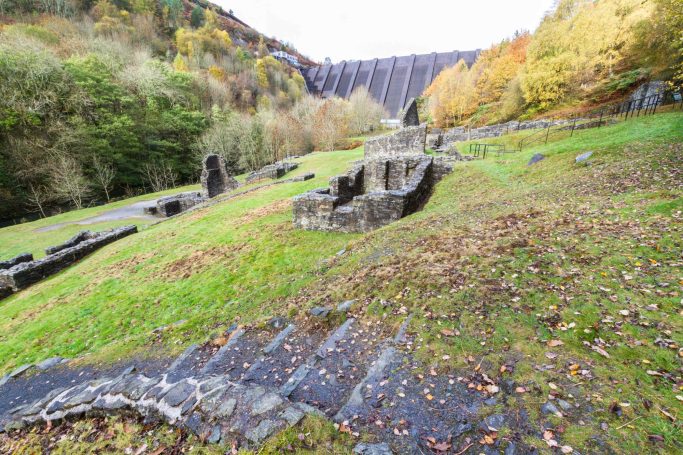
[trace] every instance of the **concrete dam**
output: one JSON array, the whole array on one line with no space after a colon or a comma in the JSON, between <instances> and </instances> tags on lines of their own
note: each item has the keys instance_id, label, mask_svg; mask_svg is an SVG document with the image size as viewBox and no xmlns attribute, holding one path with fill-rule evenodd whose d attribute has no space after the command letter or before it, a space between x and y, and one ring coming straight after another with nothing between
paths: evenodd
<instances>
[{"instance_id":1,"label":"concrete dam","mask_svg":"<svg viewBox=\"0 0 683 455\"><path fill-rule=\"evenodd\" d=\"M420 96L442 70L455 64L462 59L470 68L479 56L480 50L459 51L395 57L358 61L347 61L310 68L302 70L309 92L324 98L336 96L348 99L355 89L361 86L367 87L371 95L384 106L391 118L396 118L398 113L411 98Z\"/></svg>"}]
</instances>

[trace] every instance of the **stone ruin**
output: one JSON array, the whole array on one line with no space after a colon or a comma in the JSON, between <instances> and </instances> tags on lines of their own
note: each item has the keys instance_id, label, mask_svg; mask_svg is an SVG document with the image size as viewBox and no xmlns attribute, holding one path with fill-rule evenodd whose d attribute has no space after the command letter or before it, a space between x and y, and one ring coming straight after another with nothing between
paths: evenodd
<instances>
[{"instance_id":1,"label":"stone ruin","mask_svg":"<svg viewBox=\"0 0 683 455\"><path fill-rule=\"evenodd\" d=\"M160 198L156 202L155 206L145 208L145 213L158 216L169 217L176 215L185 211L207 200L203 197L201 192L192 191L190 192L185 192L170 196Z\"/></svg>"},{"instance_id":2,"label":"stone ruin","mask_svg":"<svg viewBox=\"0 0 683 455\"><path fill-rule=\"evenodd\" d=\"M60 245L47 248L45 257L37 260L32 260L32 255L26 254L0 264L14 264L0 270L0 298L6 297L60 271L98 249L117 240L137 232L135 224L101 232L81 231L73 237Z\"/></svg>"},{"instance_id":3,"label":"stone ruin","mask_svg":"<svg viewBox=\"0 0 683 455\"><path fill-rule=\"evenodd\" d=\"M216 154L208 154L203 161L203 168L201 176L202 196L206 198L212 198L218 195L234 189L240 186L236 179L228 174L227 168L223 157Z\"/></svg>"},{"instance_id":4,"label":"stone ruin","mask_svg":"<svg viewBox=\"0 0 683 455\"><path fill-rule=\"evenodd\" d=\"M414 97L408 102L407 106L403 111L400 117L401 127L420 126L419 117L417 103Z\"/></svg>"},{"instance_id":5,"label":"stone ruin","mask_svg":"<svg viewBox=\"0 0 683 455\"><path fill-rule=\"evenodd\" d=\"M5 270L11 268L16 265L21 263L33 261L33 255L29 253L24 253L6 261L0 261L0 270Z\"/></svg>"},{"instance_id":6,"label":"stone ruin","mask_svg":"<svg viewBox=\"0 0 683 455\"><path fill-rule=\"evenodd\" d=\"M413 126L402 128L394 133L389 135L374 137L367 140L364 147L364 157L366 160L381 157L397 157L415 155L424 155L426 136L426 126Z\"/></svg>"},{"instance_id":7,"label":"stone ruin","mask_svg":"<svg viewBox=\"0 0 683 455\"><path fill-rule=\"evenodd\" d=\"M144 212L148 214L163 217L170 217L186 211L195 206L203 202L220 194L230 191L239 187L240 185L236 179L228 174L227 168L223 157L216 154L209 154L204 157L202 171L200 180L202 187L201 192L194 191L184 192L169 196L163 197L158 199L155 206L145 208Z\"/></svg>"},{"instance_id":8,"label":"stone ruin","mask_svg":"<svg viewBox=\"0 0 683 455\"><path fill-rule=\"evenodd\" d=\"M285 161L283 162L278 162L264 167L257 171L253 171L247 176L246 181L247 184L266 179L276 179L280 178L289 172L297 168L299 164Z\"/></svg>"},{"instance_id":9,"label":"stone ruin","mask_svg":"<svg viewBox=\"0 0 683 455\"><path fill-rule=\"evenodd\" d=\"M311 230L350 232L367 232L393 222L418 210L428 198L435 183L452 170L445 160L436 160L425 154L426 125L405 127L393 134L370 139L365 144L365 159L352 168L348 173L331 179L329 188L318 189L305 193L294 198L294 224L297 228Z\"/></svg>"}]
</instances>

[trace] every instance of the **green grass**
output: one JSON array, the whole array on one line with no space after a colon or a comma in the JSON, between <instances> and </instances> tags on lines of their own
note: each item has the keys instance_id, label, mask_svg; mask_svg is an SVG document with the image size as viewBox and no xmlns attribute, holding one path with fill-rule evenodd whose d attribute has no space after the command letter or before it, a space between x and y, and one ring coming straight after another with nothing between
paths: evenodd
<instances>
[{"instance_id":1,"label":"green grass","mask_svg":"<svg viewBox=\"0 0 683 455\"><path fill-rule=\"evenodd\" d=\"M110 360L151 351L176 352L190 343L207 340L239 316L244 323L279 314L294 314L319 303L355 298L364 303L365 318L384 318L386 324L398 324L408 311L416 314L410 328L419 336L415 354L441 372L462 376L471 375L476 365L497 383L510 378L530 391L514 397L514 406L525 411L538 427L544 419L563 430L560 440L585 454L596 450L595 438L615 453L676 453L681 451L680 361L683 279L680 268L683 224L683 113L670 113L626 121L610 127L576 132L573 136L513 154L456 164L453 173L440 182L424 210L367 235L309 232L292 230L290 198L306 190L326 185L327 177L343 172L363 151L317 153L306 157L297 172L316 171L316 180L270 187L155 225L97 252L75 266L0 303L0 370L6 371L18 365L52 356L85 356L85 361ZM580 404L583 412L549 420L538 412L554 383L565 400ZM574 158L588 149L595 152L588 166L575 164ZM184 320L157 340L153 328ZM626 403L621 419L608 409L615 403ZM531 167L526 165L535 152L547 157ZM458 329L460 336L442 337L443 328ZM280 440L297 442L297 428ZM325 429L316 438L335 444ZM561 340L561 346L549 347L548 340ZM544 452L545 442L531 439ZM651 443L651 435L663 438L662 442ZM344 247L348 252L341 257L334 254ZM535 367L549 364L554 368L545 370Z\"/></svg>"},{"instance_id":2,"label":"green grass","mask_svg":"<svg viewBox=\"0 0 683 455\"><path fill-rule=\"evenodd\" d=\"M80 221L100 215L107 211L123 207L138 202L156 199L160 197L186 191L199 190L199 185L189 185L156 193L147 194L99 206L70 211L57 215L41 219L33 222L18 224L0 229L0 260L8 259L19 254L27 252L33 253L35 258L44 257L44 249L63 242L82 230L99 231L125 225L136 224L140 230L155 222L140 218L134 218L82 225L76 224ZM66 224L56 229L44 232L38 230L57 224Z\"/></svg>"},{"instance_id":3,"label":"green grass","mask_svg":"<svg viewBox=\"0 0 683 455\"><path fill-rule=\"evenodd\" d=\"M180 343L205 337L239 316L244 321L280 312L281 301L314 279L323 258L332 256L355 235L332 236L323 233L296 231L291 226L291 197L307 190L325 185L329 177L344 171L349 162L362 156L361 149L347 152L319 153L305 157L295 175L309 171L316 171L317 177L310 181L277 185L154 225L101 250L70 268L0 303L0 327L7 330L0 338L0 357L3 371L26 362L55 355L70 357L92 353L110 360L148 347L154 328L185 320L174 330L165 332L164 348L181 349ZM55 218L0 230L0 242L19 236L18 229L30 234L36 226L80 218L76 211ZM57 241L57 233L45 233L52 243ZM95 211L88 208L83 216L91 216Z\"/></svg>"}]
</instances>

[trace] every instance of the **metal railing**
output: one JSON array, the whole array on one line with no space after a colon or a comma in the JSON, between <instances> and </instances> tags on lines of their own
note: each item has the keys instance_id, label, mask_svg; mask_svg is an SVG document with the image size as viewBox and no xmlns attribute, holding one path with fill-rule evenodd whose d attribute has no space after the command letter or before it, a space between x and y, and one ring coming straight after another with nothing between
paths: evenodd
<instances>
[{"instance_id":1,"label":"metal railing","mask_svg":"<svg viewBox=\"0 0 683 455\"><path fill-rule=\"evenodd\" d=\"M496 151L500 155L501 152L505 152L505 144L491 144L477 143L469 144L469 153L475 157L479 157L481 155L484 160L488 152L491 151Z\"/></svg>"}]
</instances>

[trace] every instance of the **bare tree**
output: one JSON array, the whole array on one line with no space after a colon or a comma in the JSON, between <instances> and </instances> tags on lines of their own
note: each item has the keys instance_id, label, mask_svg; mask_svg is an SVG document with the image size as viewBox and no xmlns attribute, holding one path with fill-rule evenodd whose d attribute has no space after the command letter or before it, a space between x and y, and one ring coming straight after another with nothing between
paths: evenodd
<instances>
[{"instance_id":1,"label":"bare tree","mask_svg":"<svg viewBox=\"0 0 683 455\"><path fill-rule=\"evenodd\" d=\"M84 199L89 196L90 192L88 184L80 165L74 158L64 154L56 154L54 161L54 166L52 174L52 186L55 193L63 199L70 202L78 209L82 209Z\"/></svg>"},{"instance_id":2,"label":"bare tree","mask_svg":"<svg viewBox=\"0 0 683 455\"><path fill-rule=\"evenodd\" d=\"M29 183L28 186L29 193L27 199L30 205L39 211L41 215L44 219L46 216L44 209L45 204L52 200L52 193L43 185L34 185L33 183Z\"/></svg>"},{"instance_id":3,"label":"bare tree","mask_svg":"<svg viewBox=\"0 0 683 455\"><path fill-rule=\"evenodd\" d=\"M383 106L375 101L363 85L353 92L349 99L349 129L351 134L363 134L373 130L379 128L381 124L381 119L389 117Z\"/></svg>"},{"instance_id":4,"label":"bare tree","mask_svg":"<svg viewBox=\"0 0 683 455\"><path fill-rule=\"evenodd\" d=\"M175 187L178 177L177 173L172 168L169 163L153 164L146 163L143 168L147 180L154 192L163 191Z\"/></svg>"},{"instance_id":5,"label":"bare tree","mask_svg":"<svg viewBox=\"0 0 683 455\"><path fill-rule=\"evenodd\" d=\"M93 166L95 173L95 178L100 187L101 186L105 193L107 202L111 201L109 193L112 187L112 182L115 175L115 170L112 164L103 162L96 154L93 158Z\"/></svg>"}]
</instances>

